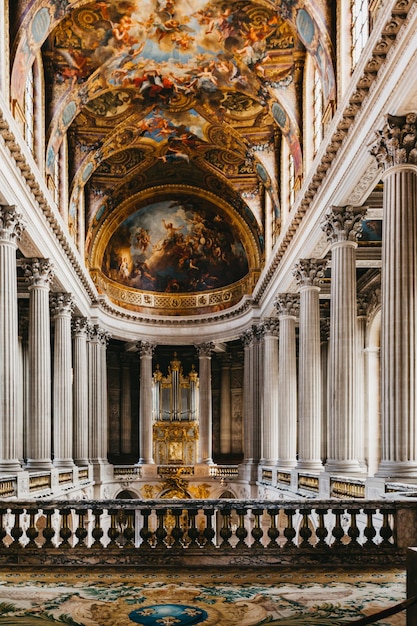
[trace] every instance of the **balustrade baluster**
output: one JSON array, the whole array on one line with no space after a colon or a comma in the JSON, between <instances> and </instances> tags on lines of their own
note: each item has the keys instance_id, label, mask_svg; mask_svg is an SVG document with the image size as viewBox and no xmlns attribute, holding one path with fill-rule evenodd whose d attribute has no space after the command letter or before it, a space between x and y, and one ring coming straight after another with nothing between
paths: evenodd
<instances>
[{"instance_id":1,"label":"balustrade baluster","mask_svg":"<svg viewBox=\"0 0 417 626\"><path fill-rule=\"evenodd\" d=\"M231 508L224 508L219 511L222 516L223 520L223 525L220 531L220 536L222 539L222 543L220 544L220 548L230 547L230 538L232 535L230 515L231 516Z\"/></svg>"},{"instance_id":2,"label":"balustrade baluster","mask_svg":"<svg viewBox=\"0 0 417 626\"><path fill-rule=\"evenodd\" d=\"M247 512L245 508L236 508L236 512L238 516L239 520L239 525L235 533L238 539L238 543L236 545L236 549L243 546L247 547L247 544L245 540L248 534L248 532L245 527L245 516Z\"/></svg>"},{"instance_id":3,"label":"balustrade baluster","mask_svg":"<svg viewBox=\"0 0 417 626\"><path fill-rule=\"evenodd\" d=\"M96 549L103 548L103 544L101 542L104 532L101 526L101 516L103 513L103 509L93 509L94 521L94 526L92 532L92 536L94 540L91 547Z\"/></svg>"},{"instance_id":4,"label":"balustrade baluster","mask_svg":"<svg viewBox=\"0 0 417 626\"><path fill-rule=\"evenodd\" d=\"M363 508L364 515L365 513L367 517L367 522L366 526L364 530L364 535L366 538L366 542L364 545L365 548L370 549L368 548L374 549L378 547L374 541L374 539L377 533L373 521L373 517L376 512L376 508Z\"/></svg>"},{"instance_id":5,"label":"balustrade baluster","mask_svg":"<svg viewBox=\"0 0 417 626\"><path fill-rule=\"evenodd\" d=\"M380 547L392 547L393 544L390 540L393 536L394 533L389 522L389 519L392 514L394 520L395 518L395 511L386 509L382 511L383 519L382 526L380 530L380 535L383 540Z\"/></svg>"},{"instance_id":6,"label":"balustrade baluster","mask_svg":"<svg viewBox=\"0 0 417 626\"><path fill-rule=\"evenodd\" d=\"M199 532L196 526L196 517L198 513L197 509L193 509L189 508L191 509L187 509L189 523L188 532L188 537L190 541L187 548L195 547L199 547L197 540L199 536Z\"/></svg>"},{"instance_id":7,"label":"balustrade baluster","mask_svg":"<svg viewBox=\"0 0 417 626\"><path fill-rule=\"evenodd\" d=\"M42 548L53 548L54 546L52 539L55 537L55 531L52 526L52 517L54 513L54 510L45 510L44 508L43 512L45 516L46 520L45 522L45 526L42 533L45 540L43 544Z\"/></svg>"},{"instance_id":8,"label":"balustrade baluster","mask_svg":"<svg viewBox=\"0 0 417 626\"><path fill-rule=\"evenodd\" d=\"M270 526L267 533L270 540L267 546L268 549L275 548L279 548L277 540L279 537L280 533L277 527L276 522L276 517L279 513L279 509L268 509L267 511L270 517Z\"/></svg>"},{"instance_id":9,"label":"balustrade baluster","mask_svg":"<svg viewBox=\"0 0 417 626\"><path fill-rule=\"evenodd\" d=\"M61 521L61 525L60 529L59 534L62 540L60 544L60 548L71 548L69 540L72 535L72 533L68 523L68 517L70 513L70 509L64 508L66 509L60 509Z\"/></svg>"},{"instance_id":10,"label":"balustrade baluster","mask_svg":"<svg viewBox=\"0 0 417 626\"><path fill-rule=\"evenodd\" d=\"M119 539L120 531L118 527L119 518L119 514L120 510L114 509L110 509L108 512L110 516L110 526L108 530L107 534L110 540L108 546L113 546L118 545L117 541L118 537Z\"/></svg>"},{"instance_id":11,"label":"balustrade baluster","mask_svg":"<svg viewBox=\"0 0 417 626\"><path fill-rule=\"evenodd\" d=\"M160 509L156 511L158 522L158 526L155 532L156 540L157 540L156 547L166 547L165 539L167 535L167 532L165 528L164 524L166 509Z\"/></svg>"},{"instance_id":12,"label":"balustrade baluster","mask_svg":"<svg viewBox=\"0 0 417 626\"><path fill-rule=\"evenodd\" d=\"M35 540L39 535L38 531L36 527L35 519L38 512L37 507L32 509L27 509L27 513L29 514L29 526L26 532L27 537L29 538L29 542L27 543L26 548L34 547L37 548L39 547Z\"/></svg>"},{"instance_id":13,"label":"balustrade baluster","mask_svg":"<svg viewBox=\"0 0 417 626\"><path fill-rule=\"evenodd\" d=\"M361 546L358 540L360 533L359 529L357 525L357 515L361 513L359 508L352 509L354 508L350 508L346 510L350 515L350 525L348 531L348 535L351 539L350 544L350 548L356 548L354 547L360 548Z\"/></svg>"},{"instance_id":14,"label":"balustrade baluster","mask_svg":"<svg viewBox=\"0 0 417 626\"><path fill-rule=\"evenodd\" d=\"M263 531L261 527L260 519L263 513L263 509L258 509L254 508L256 509L252 509L252 513L254 516L254 525L251 532L251 536L253 537L254 541L251 546L252 549L263 549L263 545L261 544L261 540L263 536Z\"/></svg>"},{"instance_id":15,"label":"balustrade baluster","mask_svg":"<svg viewBox=\"0 0 417 626\"><path fill-rule=\"evenodd\" d=\"M329 509L317 508L315 510L318 517L318 526L316 529L315 533L318 540L315 548L321 548L328 547L326 540L327 535L328 537L328 531L325 526L324 517L327 513Z\"/></svg>"},{"instance_id":16,"label":"balustrade baluster","mask_svg":"<svg viewBox=\"0 0 417 626\"><path fill-rule=\"evenodd\" d=\"M149 541L152 535L152 533L149 528L149 518L151 514L151 509L141 509L141 513L143 517L143 523L142 527L140 531L140 535L142 539L142 543L140 545L140 549L146 549L151 547Z\"/></svg>"},{"instance_id":17,"label":"balustrade baluster","mask_svg":"<svg viewBox=\"0 0 417 626\"><path fill-rule=\"evenodd\" d=\"M206 518L206 526L203 532L204 540L205 538L204 549L210 549L215 547L213 541L215 535L215 531L213 525L212 519L214 514L214 508L204 509L204 514Z\"/></svg>"},{"instance_id":18,"label":"balustrade baluster","mask_svg":"<svg viewBox=\"0 0 417 626\"><path fill-rule=\"evenodd\" d=\"M124 511L125 515L126 525L123 531L123 536L125 540L124 549L134 547L135 531L134 518L135 520L135 510L128 510Z\"/></svg>"},{"instance_id":19,"label":"balustrade baluster","mask_svg":"<svg viewBox=\"0 0 417 626\"><path fill-rule=\"evenodd\" d=\"M311 508L303 508L299 510L302 516L302 520L299 532L302 541L299 547L302 548L311 548L312 544L310 543L310 539L312 535L312 531L309 525L309 516L311 513Z\"/></svg>"},{"instance_id":20,"label":"balustrade baluster","mask_svg":"<svg viewBox=\"0 0 417 626\"><path fill-rule=\"evenodd\" d=\"M182 548L183 546L181 540L184 534L180 524L180 518L182 514L182 509L174 509L172 511L175 521L174 527L171 532L171 535L174 540L173 545L172 543L172 548Z\"/></svg>"},{"instance_id":21,"label":"balustrade baluster","mask_svg":"<svg viewBox=\"0 0 417 626\"><path fill-rule=\"evenodd\" d=\"M283 533L287 540L283 547L286 549L293 549L296 547L293 541L296 535L296 532L293 525L293 517L296 511L292 509L284 509L284 513L286 514L287 518L287 525L283 532Z\"/></svg>"},{"instance_id":22,"label":"balustrade baluster","mask_svg":"<svg viewBox=\"0 0 417 626\"><path fill-rule=\"evenodd\" d=\"M85 527L85 518L87 512L83 509L79 510L75 510L78 515L78 526L75 532L75 535L78 540L76 547L85 546L85 541L88 535L88 531Z\"/></svg>"},{"instance_id":23,"label":"balustrade baluster","mask_svg":"<svg viewBox=\"0 0 417 626\"><path fill-rule=\"evenodd\" d=\"M335 516L335 524L332 530L332 534L335 539L332 545L333 548L343 547L342 539L345 535L341 522L341 517L344 512L344 509L332 509L332 512Z\"/></svg>"},{"instance_id":24,"label":"balustrade baluster","mask_svg":"<svg viewBox=\"0 0 417 626\"><path fill-rule=\"evenodd\" d=\"M11 530L10 533L14 540L10 547L15 549L17 548L21 548L22 546L20 542L20 539L23 534L23 530L20 523L20 516L23 512L23 509L18 508L13 510L14 516L14 525Z\"/></svg>"}]
</instances>

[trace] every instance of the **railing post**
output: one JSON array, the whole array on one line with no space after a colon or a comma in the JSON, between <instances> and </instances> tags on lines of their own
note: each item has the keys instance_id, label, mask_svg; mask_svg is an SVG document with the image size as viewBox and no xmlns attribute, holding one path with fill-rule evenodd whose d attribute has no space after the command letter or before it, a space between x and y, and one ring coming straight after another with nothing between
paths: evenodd
<instances>
[{"instance_id":1,"label":"railing post","mask_svg":"<svg viewBox=\"0 0 417 626\"><path fill-rule=\"evenodd\" d=\"M293 525L293 517L295 514L295 510L291 509L284 509L284 513L286 514L287 518L287 527L285 528L283 533L287 540L283 547L286 549L293 549L296 547L293 541L296 535L296 532Z\"/></svg>"},{"instance_id":2,"label":"railing post","mask_svg":"<svg viewBox=\"0 0 417 626\"><path fill-rule=\"evenodd\" d=\"M220 510L223 520L223 525L220 531L220 535L222 539L222 543L220 544L220 548L230 547L230 543L229 540L232 535L232 531L230 525L231 508L224 508Z\"/></svg>"},{"instance_id":3,"label":"railing post","mask_svg":"<svg viewBox=\"0 0 417 626\"><path fill-rule=\"evenodd\" d=\"M48 548L53 548L54 546L52 540L55 535L55 531L52 527L52 515L54 514L54 510L43 510L46 520L45 527L43 530L43 536L45 541L42 547L43 549Z\"/></svg>"},{"instance_id":4,"label":"railing post","mask_svg":"<svg viewBox=\"0 0 417 626\"><path fill-rule=\"evenodd\" d=\"M97 509L99 508L93 510L93 514L95 519L94 527L92 531L92 536L94 540L93 545L92 543L92 548L102 548L103 546L101 542L101 538L102 538L104 533L101 527L101 516L103 512L103 509Z\"/></svg>"},{"instance_id":5,"label":"railing post","mask_svg":"<svg viewBox=\"0 0 417 626\"><path fill-rule=\"evenodd\" d=\"M299 532L302 541L299 547L304 548L310 548L313 546L309 541L312 535L312 531L309 527L309 516L311 513L311 508L303 508L299 510L302 517L302 521L301 526Z\"/></svg>"},{"instance_id":6,"label":"railing post","mask_svg":"<svg viewBox=\"0 0 417 626\"><path fill-rule=\"evenodd\" d=\"M199 547L197 540L199 536L199 532L196 526L196 517L198 513L197 509L191 508L187 510L189 522L188 531L188 536L191 542L188 544L188 548L195 547Z\"/></svg>"},{"instance_id":7,"label":"railing post","mask_svg":"<svg viewBox=\"0 0 417 626\"><path fill-rule=\"evenodd\" d=\"M19 540L23 534L23 530L20 524L20 516L23 512L23 509L19 508L14 510L14 525L11 530L10 533L14 540L10 547L15 549L22 547Z\"/></svg>"},{"instance_id":8,"label":"railing post","mask_svg":"<svg viewBox=\"0 0 417 626\"><path fill-rule=\"evenodd\" d=\"M373 521L373 517L376 512L376 508L370 508L368 507L363 509L364 514L366 514L367 518L367 522L366 526L364 530L364 535L366 538L366 542L363 546L368 549L377 547L374 541L374 539L377 533Z\"/></svg>"},{"instance_id":9,"label":"railing post","mask_svg":"<svg viewBox=\"0 0 417 626\"><path fill-rule=\"evenodd\" d=\"M260 523L260 518L263 513L263 509L258 508L254 508L252 511L255 520L254 522L254 526L252 529L251 534L254 540L254 542L251 547L253 549L263 549L263 545L261 544L261 540L264 534Z\"/></svg>"},{"instance_id":10,"label":"railing post","mask_svg":"<svg viewBox=\"0 0 417 626\"><path fill-rule=\"evenodd\" d=\"M120 534L120 532L117 526L118 522L119 510L115 509L110 509L108 512L110 516L110 520L111 520L109 529L107 534L110 540L108 546L113 546L118 545L116 541Z\"/></svg>"},{"instance_id":11,"label":"railing post","mask_svg":"<svg viewBox=\"0 0 417 626\"><path fill-rule=\"evenodd\" d=\"M324 515L327 514L328 510L327 508L316 508L315 510L318 517L318 526L316 529L315 533L318 540L317 545L318 548L328 548L328 543L327 545L326 539L328 535L328 531L325 526L324 519Z\"/></svg>"},{"instance_id":12,"label":"railing post","mask_svg":"<svg viewBox=\"0 0 417 626\"><path fill-rule=\"evenodd\" d=\"M60 530L59 534L62 540L60 544L60 548L71 548L69 541L72 534L68 524L68 517L70 513L69 509L65 508L60 510L61 519L62 521Z\"/></svg>"},{"instance_id":13,"label":"railing post","mask_svg":"<svg viewBox=\"0 0 417 626\"><path fill-rule=\"evenodd\" d=\"M88 535L88 531L85 527L85 521L86 511L83 509L75 511L78 516L78 526L75 532L75 535L78 540L78 543L74 545L77 547L85 546L85 541Z\"/></svg>"},{"instance_id":14,"label":"railing post","mask_svg":"<svg viewBox=\"0 0 417 626\"><path fill-rule=\"evenodd\" d=\"M236 547L239 548L243 546L247 547L247 544L245 540L248 534L248 532L245 526L245 517L248 509L242 508L236 508L236 513L239 518L239 525L235 533L238 540Z\"/></svg>"},{"instance_id":15,"label":"railing post","mask_svg":"<svg viewBox=\"0 0 417 626\"><path fill-rule=\"evenodd\" d=\"M158 526L155 532L156 540L157 540L156 547L166 546L165 539L167 535L167 532L164 525L164 520L166 512L166 509L160 509L156 511L158 522Z\"/></svg>"},{"instance_id":16,"label":"railing post","mask_svg":"<svg viewBox=\"0 0 417 626\"><path fill-rule=\"evenodd\" d=\"M145 508L147 509L141 509L141 513L143 517L143 524L139 534L141 535L142 541L140 548L142 549L151 548L149 541L152 535L152 533L149 528L149 518L151 514L151 509Z\"/></svg>"},{"instance_id":17,"label":"railing post","mask_svg":"<svg viewBox=\"0 0 417 626\"><path fill-rule=\"evenodd\" d=\"M37 507L32 509L27 509L27 514L28 512L30 520L29 523L29 527L26 534L29 539L29 541L26 548L33 547L37 548L39 547L35 540L39 534L36 528L35 519L38 512Z\"/></svg>"},{"instance_id":18,"label":"railing post","mask_svg":"<svg viewBox=\"0 0 417 626\"><path fill-rule=\"evenodd\" d=\"M204 509L204 514L206 518L206 526L203 532L203 535L206 541L203 548L207 549L214 548L213 540L215 536L215 531L212 524L212 519L214 512L214 508Z\"/></svg>"}]
</instances>

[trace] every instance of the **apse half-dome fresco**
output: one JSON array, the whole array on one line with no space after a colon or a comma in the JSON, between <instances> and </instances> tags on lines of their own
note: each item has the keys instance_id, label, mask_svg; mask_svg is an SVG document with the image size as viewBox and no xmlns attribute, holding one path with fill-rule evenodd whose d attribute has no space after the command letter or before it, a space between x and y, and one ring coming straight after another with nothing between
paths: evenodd
<instances>
[{"instance_id":1,"label":"apse half-dome fresco","mask_svg":"<svg viewBox=\"0 0 417 626\"><path fill-rule=\"evenodd\" d=\"M249 269L247 256L244 248L227 217L205 206L196 206L195 202L188 200L164 200L147 205L134 213L124 220L111 237L103 258L102 270L105 275L112 280L135 289L168 293L200 292L225 287L245 277Z\"/></svg>"}]
</instances>

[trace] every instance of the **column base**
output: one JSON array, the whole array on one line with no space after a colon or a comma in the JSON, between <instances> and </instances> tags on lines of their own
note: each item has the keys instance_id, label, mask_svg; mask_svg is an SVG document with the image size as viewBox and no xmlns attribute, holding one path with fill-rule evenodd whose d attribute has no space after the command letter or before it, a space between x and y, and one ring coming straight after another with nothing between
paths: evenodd
<instances>
[{"instance_id":1,"label":"column base","mask_svg":"<svg viewBox=\"0 0 417 626\"><path fill-rule=\"evenodd\" d=\"M71 459L54 459L53 466L57 469L73 469L75 466L74 461Z\"/></svg>"},{"instance_id":2,"label":"column base","mask_svg":"<svg viewBox=\"0 0 417 626\"><path fill-rule=\"evenodd\" d=\"M355 476L359 475L362 476L365 474L363 469L357 460L343 460L329 459L326 463L324 468L326 473L336 474L343 476Z\"/></svg>"},{"instance_id":3,"label":"column base","mask_svg":"<svg viewBox=\"0 0 417 626\"><path fill-rule=\"evenodd\" d=\"M298 460L296 468L297 470L301 470L313 472L320 472L324 471L324 467L321 461L322 460Z\"/></svg>"},{"instance_id":4,"label":"column base","mask_svg":"<svg viewBox=\"0 0 417 626\"><path fill-rule=\"evenodd\" d=\"M416 482L417 480L417 460L415 461L381 461L375 477L380 477L392 481L402 482L406 480Z\"/></svg>"},{"instance_id":5,"label":"column base","mask_svg":"<svg viewBox=\"0 0 417 626\"><path fill-rule=\"evenodd\" d=\"M137 465L154 465L155 463L154 459L152 458L147 458L149 459L144 458L140 458L137 463Z\"/></svg>"},{"instance_id":6,"label":"column base","mask_svg":"<svg viewBox=\"0 0 417 626\"><path fill-rule=\"evenodd\" d=\"M26 468L24 468L28 470L39 471L49 471L53 469L52 459L28 459L27 461Z\"/></svg>"},{"instance_id":7,"label":"column base","mask_svg":"<svg viewBox=\"0 0 417 626\"><path fill-rule=\"evenodd\" d=\"M23 469L20 463L17 459L10 459L8 460L1 460L0 463L0 473L3 474L15 474L15 473L23 471Z\"/></svg>"},{"instance_id":8,"label":"column base","mask_svg":"<svg viewBox=\"0 0 417 626\"><path fill-rule=\"evenodd\" d=\"M277 460L277 466L279 470L291 470L296 468L297 464L297 463L296 459L285 459L281 460Z\"/></svg>"}]
</instances>

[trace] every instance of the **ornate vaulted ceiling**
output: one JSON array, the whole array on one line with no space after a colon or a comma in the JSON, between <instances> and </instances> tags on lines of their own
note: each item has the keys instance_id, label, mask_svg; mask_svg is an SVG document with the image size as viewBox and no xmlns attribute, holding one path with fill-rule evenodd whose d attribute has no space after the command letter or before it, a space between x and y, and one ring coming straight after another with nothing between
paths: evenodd
<instances>
[{"instance_id":1,"label":"ornate vaulted ceiling","mask_svg":"<svg viewBox=\"0 0 417 626\"><path fill-rule=\"evenodd\" d=\"M334 99L335 87L326 9L321 2L288 0L280 2L238 0L233 2L198 0L35 0L15 6L16 42L12 68L12 99L23 106L26 70L40 54L45 74L47 143L45 147L47 173L53 178L61 147L66 140L69 168L69 227L77 243L82 239L86 262L100 291L122 307L153 313L185 315L220 310L234 304L253 289L264 262L265 223L270 219L279 229L279 153L282 140L288 142L298 177L302 174L302 122L303 72L306 54L311 54L321 74L325 101Z\"/></svg>"}]
</instances>

